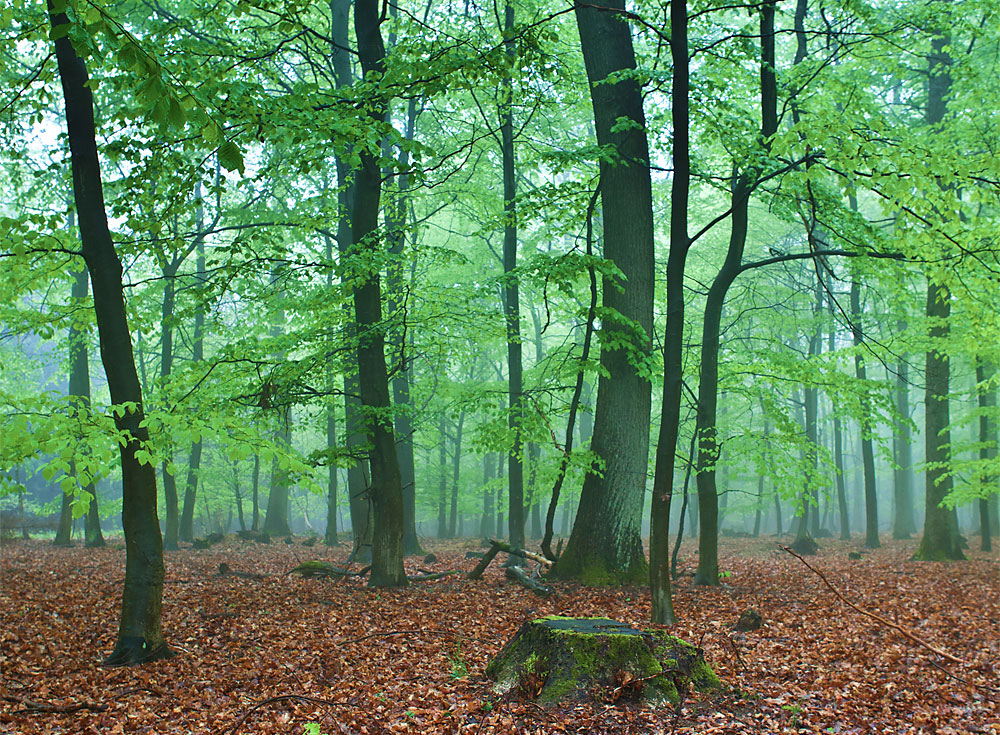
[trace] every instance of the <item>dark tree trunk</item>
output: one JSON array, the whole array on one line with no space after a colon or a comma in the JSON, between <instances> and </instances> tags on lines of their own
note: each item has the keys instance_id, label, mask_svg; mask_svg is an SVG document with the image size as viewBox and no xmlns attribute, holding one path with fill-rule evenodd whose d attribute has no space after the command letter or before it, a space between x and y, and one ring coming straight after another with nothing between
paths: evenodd
<instances>
[{"instance_id":1,"label":"dark tree trunk","mask_svg":"<svg viewBox=\"0 0 1000 735\"><path fill-rule=\"evenodd\" d=\"M697 416L698 453L696 482L700 523L699 536L699 560L694 582L700 585L718 585L718 548L719 514L716 469L721 449L717 437L718 373L722 314L728 289L741 271L749 221L749 200L756 179L761 173L759 163L740 171L734 166L731 190L731 231L726 258L711 286L706 301L702 336L701 367ZM760 65L761 113L761 142L766 151L777 126L774 24L775 2L765 2L760 8L761 50ZM677 420L679 416L679 387L677 385L678 405Z\"/></svg>"},{"instance_id":2,"label":"dark tree trunk","mask_svg":"<svg viewBox=\"0 0 1000 735\"><path fill-rule=\"evenodd\" d=\"M508 372L508 424L514 442L508 455L508 539L513 547L524 548L524 474L522 444L523 400L523 373L518 280L516 275L518 239L516 201L516 167L513 126L513 83L508 75L501 83L501 99L499 107L503 180L504 239L503 243L504 293ZM507 0L504 15L505 52L512 61L516 56L516 42L514 36L514 5Z\"/></svg>"},{"instance_id":3,"label":"dark tree trunk","mask_svg":"<svg viewBox=\"0 0 1000 735\"><path fill-rule=\"evenodd\" d=\"M602 159L600 166L604 255L622 271L625 281L605 277L602 292L606 312L602 326L601 372L591 448L604 462L603 474L587 474L569 543L550 574L592 583L640 583L650 574L641 543L641 513L647 478L651 385L636 363L648 359L651 347L653 284L653 224L649 156L641 90L636 78L628 76L608 84L608 76L635 69L635 56L629 27L615 10L624 10L624 0L615 0L606 8L577 1L575 11L593 104L597 143L615 150L620 157L613 165ZM626 322L618 322L611 314L619 314Z\"/></svg>"},{"instance_id":4,"label":"dark tree trunk","mask_svg":"<svg viewBox=\"0 0 1000 735\"><path fill-rule=\"evenodd\" d=\"M358 370L362 403L366 410L371 478L370 496L373 514L371 587L385 587L405 585L407 581L403 566L403 501L402 484L392 423L388 376L385 357L385 339L381 303L381 280L377 270L366 272L354 288L354 307L359 339L358 354ZM379 252L378 223L381 193L381 171L378 165L378 151L364 150L360 153L361 165L356 174L352 226L352 246L359 254L370 255ZM385 49L381 34L379 0L357 0L354 7L355 31L360 61L365 77L382 76L385 70ZM386 101L376 94L368 107L368 121L374 125L385 119Z\"/></svg>"},{"instance_id":5,"label":"dark tree trunk","mask_svg":"<svg viewBox=\"0 0 1000 735\"><path fill-rule=\"evenodd\" d=\"M929 275L927 289L926 308L931 346L925 357L925 441L926 483L924 532L914 558L927 561L964 559L958 534L956 509L942 507L942 502L952 489L953 482L950 470L950 418L949 397L950 369L946 343L950 330L949 326L951 293L948 288ZM926 121L928 125L936 125L944 119L951 82L949 70L951 59L946 49L950 44L950 36L942 35L932 39L929 60L929 79Z\"/></svg>"},{"instance_id":6,"label":"dark tree trunk","mask_svg":"<svg viewBox=\"0 0 1000 735\"><path fill-rule=\"evenodd\" d=\"M861 433L866 520L866 548L878 548L880 545L878 533L878 512L872 433L874 429L871 419L871 409L867 397L862 397L860 423ZM861 326L862 312L860 298L860 283L854 278L851 284L850 298L853 318L852 331L855 348L855 373L859 383L867 380L865 361L860 349L865 345Z\"/></svg>"},{"instance_id":7,"label":"dark tree trunk","mask_svg":"<svg viewBox=\"0 0 1000 735\"><path fill-rule=\"evenodd\" d=\"M672 601L669 548L669 521L673 490L675 459L680 423L680 403L683 380L684 278L686 259L690 246L688 227L688 205L690 182L690 95L687 2L683 0L673 0L670 11L671 29L671 54L673 63L672 114L673 135L672 140L673 177L671 189L670 222L670 244L667 268L667 312L663 352L663 376L661 419L655 456L655 466L650 515L650 559L651 623L668 625L677 621Z\"/></svg>"},{"instance_id":8,"label":"dark tree trunk","mask_svg":"<svg viewBox=\"0 0 1000 735\"><path fill-rule=\"evenodd\" d=\"M126 546L126 562L119 628L114 650L104 662L109 665L132 664L170 656L160 625L164 574L162 538L156 511L157 495L154 468L135 456L149 437L144 422L142 396L132 348L123 295L122 264L114 248L105 212L91 92L86 67L63 32L69 21L66 15L54 13L50 2L51 21L54 30L56 54L64 97L71 156L74 194L83 252L92 283L101 352L112 403L127 409L115 415L115 426L127 440L120 447L123 487L122 520Z\"/></svg>"}]
</instances>

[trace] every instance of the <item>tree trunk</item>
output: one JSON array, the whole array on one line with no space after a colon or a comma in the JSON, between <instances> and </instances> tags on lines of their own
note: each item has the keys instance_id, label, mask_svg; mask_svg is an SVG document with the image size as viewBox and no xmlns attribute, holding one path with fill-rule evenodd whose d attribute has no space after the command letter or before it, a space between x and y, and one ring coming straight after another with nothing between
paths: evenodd
<instances>
[{"instance_id":1,"label":"tree trunk","mask_svg":"<svg viewBox=\"0 0 1000 735\"><path fill-rule=\"evenodd\" d=\"M378 270L364 273L354 288L354 307L359 339L358 354L358 371L362 404L366 409L371 485L370 494L373 520L372 570L368 585L375 587L402 586L407 582L403 566L403 501L402 484L391 417L388 376L385 357L385 339L381 303L381 281ZM379 250L377 234L381 192L381 171L378 165L378 151L366 150L360 153L361 165L356 174L352 226L352 245L358 253L370 256ZM376 0L357 0L354 7L355 31L361 65L366 78L381 77L385 70L385 51L380 28L380 3ZM386 101L376 94L370 101L367 118L372 125L385 120Z\"/></svg>"},{"instance_id":2,"label":"tree trunk","mask_svg":"<svg viewBox=\"0 0 1000 735\"><path fill-rule=\"evenodd\" d=\"M490 485L494 477L492 453L486 452L483 456L483 508L479 530L479 535L484 538L489 537L495 528L495 505L494 494Z\"/></svg>"},{"instance_id":3,"label":"tree trunk","mask_svg":"<svg viewBox=\"0 0 1000 735\"><path fill-rule=\"evenodd\" d=\"M251 531L260 531L259 489L260 467L260 455L255 453L252 477L252 520Z\"/></svg>"},{"instance_id":4,"label":"tree trunk","mask_svg":"<svg viewBox=\"0 0 1000 735\"><path fill-rule=\"evenodd\" d=\"M952 489L953 482L950 470L950 418L949 397L950 370L946 344L949 333L950 304L951 294L946 285L937 283L933 276L928 276L926 307L931 345L925 356L925 443L926 480L924 532L914 558L927 561L964 559L958 534L956 510L942 507L942 502ZM949 71L951 59L946 49L950 44L950 35L941 35L932 39L929 60L929 79L926 121L928 125L936 125L943 120L951 81Z\"/></svg>"},{"instance_id":5,"label":"tree trunk","mask_svg":"<svg viewBox=\"0 0 1000 735\"><path fill-rule=\"evenodd\" d=\"M686 259L690 246L688 227L688 206L690 182L690 96L687 0L673 0L670 11L671 31L671 53L673 64L673 84L671 93L673 178L671 187L670 244L667 268L666 300L667 312L663 351L663 372L661 418L655 455L655 466L650 515L650 561L651 623L668 625L677 621L672 601L669 549L669 522L673 490L675 459L680 423L680 404L683 381L684 277Z\"/></svg>"},{"instance_id":6,"label":"tree trunk","mask_svg":"<svg viewBox=\"0 0 1000 735\"><path fill-rule=\"evenodd\" d=\"M912 484L912 440L910 426L908 420L910 415L909 396L909 375L907 357L903 356L898 363L895 396L896 411L900 416L893 439L893 451L895 468L893 472L894 494L893 539L908 539L916 530ZM901 332L904 326L900 324L899 328Z\"/></svg>"},{"instance_id":7,"label":"tree trunk","mask_svg":"<svg viewBox=\"0 0 1000 735\"><path fill-rule=\"evenodd\" d=\"M276 455L272 460L271 479L263 525L263 531L274 536L291 536L288 513L290 477L287 468L283 467ZM291 446L291 407L286 405L278 406L278 426L276 430L276 439L279 446L287 452Z\"/></svg>"},{"instance_id":8,"label":"tree trunk","mask_svg":"<svg viewBox=\"0 0 1000 735\"><path fill-rule=\"evenodd\" d=\"M193 515L197 492L202 453L202 440L193 443L189 456L189 468L180 523L179 539L189 542L193 540ZM195 310L192 355L193 365L204 360L205 311L200 299ZM203 234L204 230L203 209L199 203L196 216L196 226L198 233L196 265L196 279L199 285L203 285L206 275L206 265ZM200 201L200 186L196 193Z\"/></svg>"},{"instance_id":9,"label":"tree trunk","mask_svg":"<svg viewBox=\"0 0 1000 735\"><path fill-rule=\"evenodd\" d=\"M697 424L698 449L696 482L700 522L699 537L699 560L694 582L700 585L718 585L718 548L719 514L716 469L721 450L717 436L718 380L721 320L726 295L730 286L741 271L749 221L749 200L755 180L759 174L759 164L752 164L740 172L734 164L731 192L731 230L726 258L711 286L706 301L702 337ZM774 24L775 2L765 2L760 8L761 47L760 68L761 114L761 142L768 150L770 137L776 132L776 93ZM679 389L678 385L678 414L679 419Z\"/></svg>"},{"instance_id":10,"label":"tree trunk","mask_svg":"<svg viewBox=\"0 0 1000 735\"><path fill-rule=\"evenodd\" d=\"M863 396L861 402L861 415L860 420L864 482L866 521L866 548L878 548L880 545L878 533L878 509L872 437L873 428L871 418L871 410L868 399ZM852 331L855 349L855 370L857 380L862 383L867 380L865 361L860 351L864 344L863 335L861 326L862 312L860 300L860 284L856 278L852 279L850 295L853 320Z\"/></svg>"},{"instance_id":11,"label":"tree trunk","mask_svg":"<svg viewBox=\"0 0 1000 735\"><path fill-rule=\"evenodd\" d=\"M604 463L603 473L586 475L575 523L569 541L551 574L592 583L640 583L650 574L641 546L641 514L647 476L651 387L638 364L648 359L651 347L653 284L653 227L649 156L641 89L636 78L628 76L607 84L608 76L635 69L635 59L629 27L616 12L577 1L575 11L593 104L597 143L615 150L621 159L612 164L605 160L600 163L604 256L622 270L624 282L606 276L602 290L605 313L602 325L601 375L599 382L592 450ZM624 0L613 0L609 8L624 10Z\"/></svg>"},{"instance_id":12,"label":"tree trunk","mask_svg":"<svg viewBox=\"0 0 1000 735\"><path fill-rule=\"evenodd\" d=\"M64 33L69 22L66 14L54 12L51 1L49 7L59 71L64 97L71 156L74 195L84 256L92 282L101 353L112 403L124 409L115 413L115 426L126 440L120 447L123 488L122 520L126 547L126 563L119 627L115 648L105 661L106 665L133 664L171 655L162 634L161 613L164 573L162 540L156 509L157 498L155 472L151 464L140 462L136 454L148 440L141 394L123 296L122 264L114 248L106 217L94 121L93 100L84 63Z\"/></svg>"},{"instance_id":13,"label":"tree trunk","mask_svg":"<svg viewBox=\"0 0 1000 735\"><path fill-rule=\"evenodd\" d=\"M339 546L337 531L337 518L338 504L337 500L338 488L338 469L331 457L328 468L327 507L327 517L324 535L324 544L328 546ZM329 404L326 411L326 432L327 446L331 448L336 447L337 441L336 431L335 412L333 406Z\"/></svg>"},{"instance_id":14,"label":"tree trunk","mask_svg":"<svg viewBox=\"0 0 1000 735\"><path fill-rule=\"evenodd\" d=\"M455 538L459 536L458 519L458 501L460 485L462 435L465 416L464 409L460 414L456 427L452 467L453 471L449 521L448 526L448 538Z\"/></svg>"},{"instance_id":15,"label":"tree trunk","mask_svg":"<svg viewBox=\"0 0 1000 735\"><path fill-rule=\"evenodd\" d=\"M437 537L442 540L448 538L447 496L447 459L446 436L447 429L446 414L442 411L439 417L439 452L438 463L439 479L438 502L438 514Z\"/></svg>"},{"instance_id":16,"label":"tree trunk","mask_svg":"<svg viewBox=\"0 0 1000 735\"><path fill-rule=\"evenodd\" d=\"M175 280L178 263L164 263L162 271L164 290L161 312L161 350L160 378L165 386L172 371L173 352L173 329L172 324L175 302ZM165 502L165 515L164 548L170 550L178 549L180 515L176 479L171 468L173 456L173 444L168 437L165 458L161 465L161 474L163 479Z\"/></svg>"},{"instance_id":17,"label":"tree trunk","mask_svg":"<svg viewBox=\"0 0 1000 735\"><path fill-rule=\"evenodd\" d=\"M998 452L997 432L995 426L995 419L997 402L996 389L986 382L992 377L993 370L988 371L981 361L976 366L976 379L979 386L978 404L981 412L979 418L979 440L980 446L979 455L981 460L988 465L994 461ZM992 552L992 536L995 530L992 526L988 495L981 497L978 504L981 539L981 551ZM997 490L997 476L988 474L982 478L983 486L982 492L995 494Z\"/></svg>"}]
</instances>

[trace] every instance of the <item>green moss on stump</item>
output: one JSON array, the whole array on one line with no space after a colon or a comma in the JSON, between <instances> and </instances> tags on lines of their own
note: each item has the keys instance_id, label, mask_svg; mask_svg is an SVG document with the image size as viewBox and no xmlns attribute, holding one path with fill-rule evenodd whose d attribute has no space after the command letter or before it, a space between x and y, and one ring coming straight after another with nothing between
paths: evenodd
<instances>
[{"instance_id":1,"label":"green moss on stump","mask_svg":"<svg viewBox=\"0 0 1000 735\"><path fill-rule=\"evenodd\" d=\"M589 698L615 702L622 700L638 701L651 705L679 702L679 691L690 685L700 692L721 688L721 682L694 646L660 630L640 630L607 618L573 618L558 616L548 616L525 623L487 667L486 675L496 681L494 688L499 695L514 690L516 695L548 706L564 700Z\"/></svg>"}]
</instances>

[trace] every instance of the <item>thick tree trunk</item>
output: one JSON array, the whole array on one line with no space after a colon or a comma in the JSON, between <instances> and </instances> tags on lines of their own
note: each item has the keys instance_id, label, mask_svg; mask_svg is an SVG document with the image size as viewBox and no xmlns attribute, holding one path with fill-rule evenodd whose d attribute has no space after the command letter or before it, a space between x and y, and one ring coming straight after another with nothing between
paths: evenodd
<instances>
[{"instance_id":1,"label":"thick tree trunk","mask_svg":"<svg viewBox=\"0 0 1000 735\"><path fill-rule=\"evenodd\" d=\"M641 90L637 81L629 76L607 84L608 76L636 68L630 29L616 10L624 10L624 0L613 0L608 9L577 1L575 11L592 98L597 144L614 149L620 158L613 165L603 159L600 165L604 255L622 271L625 282L604 278L601 366L592 449L604 463L603 473L586 475L574 527L566 548L553 570L553 575L594 583L639 583L650 574L641 543L641 514L647 476L651 387L638 364L649 359L652 324L653 276L653 223L649 157ZM625 321L612 317L617 312Z\"/></svg>"},{"instance_id":2,"label":"thick tree trunk","mask_svg":"<svg viewBox=\"0 0 1000 735\"><path fill-rule=\"evenodd\" d=\"M924 532L914 558L927 561L964 559L958 534L956 510L942 507L942 502L952 489L953 481L950 471L950 418L949 397L950 369L946 343L949 332L950 304L951 295L948 287L928 276L926 307L931 345L925 356L925 443L926 480ZM942 35L932 39L929 61L929 79L926 121L928 125L936 125L943 120L946 109L946 100L951 84L949 69L951 58L946 49L950 44L950 36Z\"/></svg>"},{"instance_id":3,"label":"thick tree trunk","mask_svg":"<svg viewBox=\"0 0 1000 735\"><path fill-rule=\"evenodd\" d=\"M77 211L83 254L92 282L101 353L112 403L125 409L115 413L115 424L126 440L120 447L123 488L122 520L126 546L126 562L119 628L114 650L104 662L109 665L134 664L171 655L160 626L164 573L162 540L156 509L157 497L154 467L137 459L136 454L149 439L145 426L141 391L132 348L123 295L122 264L114 248L105 211L91 93L86 68L63 31L70 21L65 14L55 14L49 6L54 35L57 61L64 96L71 155L74 197Z\"/></svg>"},{"instance_id":4,"label":"thick tree trunk","mask_svg":"<svg viewBox=\"0 0 1000 735\"><path fill-rule=\"evenodd\" d=\"M373 518L372 570L368 585L376 587L400 586L407 583L403 565L403 501L402 484L392 423L388 376L385 357L385 337L382 319L380 275L377 270L368 272L354 288L354 307L359 339L358 364L362 403L366 409L371 477L370 495ZM367 254L377 253L379 246L377 234L381 192L381 171L378 166L377 151L363 150L360 155L361 165L356 174L352 223L352 243L357 252ZM385 74L385 51L380 28L380 3L376 0L357 0L354 7L355 31L360 61L365 77ZM371 123L385 119L386 106L384 100L377 96L371 101L368 116Z\"/></svg>"}]
</instances>

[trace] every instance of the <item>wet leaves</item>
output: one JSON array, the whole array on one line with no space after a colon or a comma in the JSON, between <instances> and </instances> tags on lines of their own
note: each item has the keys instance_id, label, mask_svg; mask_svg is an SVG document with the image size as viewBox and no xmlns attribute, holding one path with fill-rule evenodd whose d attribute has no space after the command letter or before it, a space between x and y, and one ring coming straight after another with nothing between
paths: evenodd
<instances>
[{"instance_id":1,"label":"wet leaves","mask_svg":"<svg viewBox=\"0 0 1000 735\"><path fill-rule=\"evenodd\" d=\"M676 584L676 605L682 620L671 632L699 645L731 690L712 699L689 696L679 711L642 709L617 703L578 705L549 710L496 697L482 675L485 665L526 619L548 614L604 616L645 627L649 614L649 594L642 588L586 588L556 583L556 595L545 600L504 579L498 564L475 583L456 575L414 584L403 590L368 590L361 578L303 579L286 573L306 557L345 567L346 550L251 544L232 539L209 550L168 553L163 627L177 657L137 668L103 669L99 662L113 648L125 554L119 550L56 549L40 541L4 546L0 566L0 726L17 733L229 733L304 733L311 722L323 733L797 733L1000 733L1000 671L1000 564L975 552L970 562L937 564L909 562L915 542L891 542L858 562L847 560L848 546L829 541L812 561L850 601L899 624L967 662L964 668L945 661L841 604L809 570L767 541L727 541L721 550L722 568L731 573L719 589L694 588L686 575ZM464 553L475 544L432 545L438 571L473 567ZM751 606L764 616L761 630L737 634L730 625ZM265 574L263 580L216 573L221 562L238 571ZM427 565L421 558L406 561L409 573ZM47 708L29 711L25 701Z\"/></svg>"}]
</instances>

